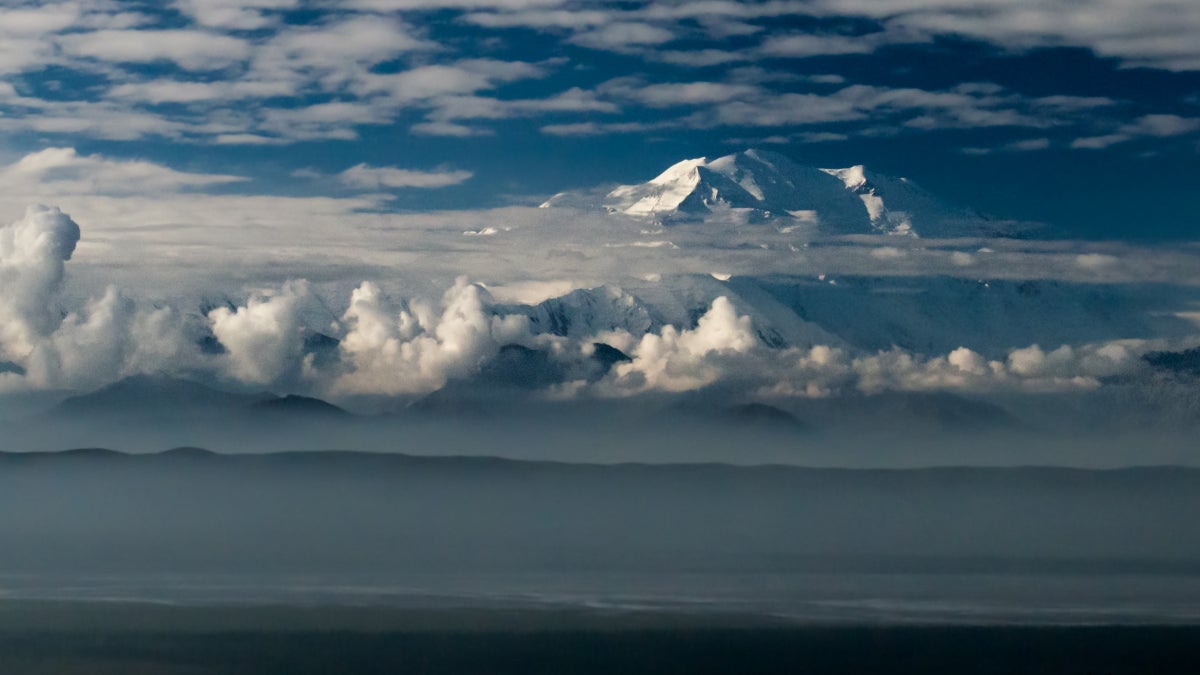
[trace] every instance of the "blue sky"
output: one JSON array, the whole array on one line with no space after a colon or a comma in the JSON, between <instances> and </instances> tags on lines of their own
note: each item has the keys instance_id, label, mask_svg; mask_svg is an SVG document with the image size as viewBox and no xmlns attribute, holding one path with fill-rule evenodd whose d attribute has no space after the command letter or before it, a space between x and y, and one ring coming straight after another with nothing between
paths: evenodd
<instances>
[{"instance_id":1,"label":"blue sky","mask_svg":"<svg viewBox=\"0 0 1200 675\"><path fill-rule=\"evenodd\" d=\"M215 189L257 194L342 196L381 191L393 195L381 208L400 210L483 208L535 202L556 191L604 183L643 181L678 159L762 146L814 165L866 164L881 172L909 176L944 198L1009 218L1049 221L1069 236L1097 239L1172 240L1195 238L1196 192L1186 188L1200 177L1200 9L1193 1L985 2L961 0L581 3L553 0L186 1L162 3L80 0L7 5L0 12L0 151L10 161L49 147L74 147L81 156L143 160L182 171L242 177Z\"/></svg>"}]
</instances>

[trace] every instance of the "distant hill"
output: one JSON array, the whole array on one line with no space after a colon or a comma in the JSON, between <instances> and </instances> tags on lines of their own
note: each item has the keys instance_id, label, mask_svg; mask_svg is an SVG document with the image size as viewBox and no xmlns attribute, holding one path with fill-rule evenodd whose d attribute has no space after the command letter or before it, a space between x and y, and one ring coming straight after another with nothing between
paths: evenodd
<instances>
[{"instance_id":1,"label":"distant hill","mask_svg":"<svg viewBox=\"0 0 1200 675\"><path fill-rule=\"evenodd\" d=\"M279 413L296 413L310 415L341 417L351 416L346 410L320 399L296 395L288 395L257 402L250 406L250 410Z\"/></svg>"},{"instance_id":2,"label":"distant hill","mask_svg":"<svg viewBox=\"0 0 1200 675\"><path fill-rule=\"evenodd\" d=\"M1171 467L1089 470L1046 467L857 470L715 464L579 464L506 460L490 457L438 457L354 452L290 452L252 455L214 454L192 448L140 456L94 450L0 455L0 566L9 571L79 569L156 573L181 571L325 574L524 570L606 573L656 569L673 573L718 570L750 574L843 571L955 573L988 572L1162 572L1192 574L1200 571L1200 540L1194 536L1194 515L1200 507L1200 470Z\"/></svg>"},{"instance_id":3,"label":"distant hill","mask_svg":"<svg viewBox=\"0 0 1200 675\"><path fill-rule=\"evenodd\" d=\"M280 396L269 392L240 393L221 390L193 381L163 376L140 375L126 378L95 391L68 398L52 408L47 414L52 417L77 417L84 416L170 418L185 416L209 416L250 415L258 413L292 413L308 415L349 415L338 407L318 399L294 395Z\"/></svg>"}]
</instances>

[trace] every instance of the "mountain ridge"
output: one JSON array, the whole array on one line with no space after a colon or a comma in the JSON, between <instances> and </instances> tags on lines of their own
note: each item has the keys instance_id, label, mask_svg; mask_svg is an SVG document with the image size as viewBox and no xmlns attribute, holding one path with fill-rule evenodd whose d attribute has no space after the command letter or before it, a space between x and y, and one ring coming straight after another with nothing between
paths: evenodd
<instances>
[{"instance_id":1,"label":"mountain ridge","mask_svg":"<svg viewBox=\"0 0 1200 675\"><path fill-rule=\"evenodd\" d=\"M544 208L558 207L591 208L597 205L609 213L649 219L662 224L715 220L755 223L772 223L782 228L811 227L824 234L883 234L909 238L926 237L1029 236L1031 225L998 220L945 203L906 178L877 174L860 164L842 168L805 167L778 153L750 149L712 159L703 156L679 161L645 183L620 185L597 200L595 191L561 192L540 205Z\"/></svg>"},{"instance_id":2,"label":"mountain ridge","mask_svg":"<svg viewBox=\"0 0 1200 675\"><path fill-rule=\"evenodd\" d=\"M558 467L565 469L613 471L632 470L663 471L727 471L737 474L773 473L778 471L811 474L902 476L944 476L958 474L1004 477L1025 474L1037 476L1146 476L1167 474L1200 477L1200 467L1174 464L1135 464L1112 467L1091 467L1060 465L1008 465L1004 466L955 464L909 467L851 467L789 464L773 462L750 464L709 461L656 462L644 461L606 462L527 459L473 454L449 455L427 455L403 452L364 451L335 449L256 452L220 452L201 447L182 446L154 452L130 452L103 447L74 448L52 451L16 451L0 450L0 460L72 461L77 460L118 460L168 461L202 459L217 461L274 461L311 460L385 462L425 465L452 465L526 467L530 469Z\"/></svg>"},{"instance_id":3,"label":"mountain ridge","mask_svg":"<svg viewBox=\"0 0 1200 675\"><path fill-rule=\"evenodd\" d=\"M92 391L68 397L43 414L52 417L77 416L124 416L177 415L284 414L301 413L306 415L349 416L348 412L337 406L319 399L291 394L281 395L270 392L243 393L220 389L194 380L163 375L133 375Z\"/></svg>"}]
</instances>

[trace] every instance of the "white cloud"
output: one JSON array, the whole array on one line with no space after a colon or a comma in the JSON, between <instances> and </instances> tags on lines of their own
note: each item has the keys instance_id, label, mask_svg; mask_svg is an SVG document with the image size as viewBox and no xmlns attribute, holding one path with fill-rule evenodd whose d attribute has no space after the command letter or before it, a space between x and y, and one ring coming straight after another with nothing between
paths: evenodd
<instances>
[{"instance_id":1,"label":"white cloud","mask_svg":"<svg viewBox=\"0 0 1200 675\"><path fill-rule=\"evenodd\" d=\"M1091 253L1076 255L1075 263L1081 268L1088 270L1102 270L1116 265L1120 262L1118 258L1109 254Z\"/></svg>"},{"instance_id":2,"label":"white cloud","mask_svg":"<svg viewBox=\"0 0 1200 675\"><path fill-rule=\"evenodd\" d=\"M431 121L415 124L410 128L411 132L419 135L434 136L463 137L491 135L490 130L449 122L437 122Z\"/></svg>"},{"instance_id":3,"label":"white cloud","mask_svg":"<svg viewBox=\"0 0 1200 675\"><path fill-rule=\"evenodd\" d=\"M1139 117L1132 123L1121 128L1125 134L1161 137L1168 137L1187 134L1200 129L1200 118L1185 118L1180 116L1168 114L1152 114Z\"/></svg>"},{"instance_id":4,"label":"white cloud","mask_svg":"<svg viewBox=\"0 0 1200 675\"><path fill-rule=\"evenodd\" d=\"M21 360L28 356L42 339L51 333L58 323L53 301L63 280L65 262L70 260L80 236L80 229L73 220L55 207L29 207L22 219L0 229L0 276L4 290L0 295L0 355L9 360Z\"/></svg>"},{"instance_id":5,"label":"white cloud","mask_svg":"<svg viewBox=\"0 0 1200 675\"><path fill-rule=\"evenodd\" d=\"M695 49L693 50L657 50L648 55L652 59L679 66L701 68L734 63L749 60L749 55L741 52L718 49Z\"/></svg>"},{"instance_id":6,"label":"white cloud","mask_svg":"<svg viewBox=\"0 0 1200 675\"><path fill-rule=\"evenodd\" d=\"M943 34L964 35L1015 48L1080 44L1136 62L1173 68L1200 57L1186 28L1198 19L1177 0L1157 0L1133 13L1113 0L1099 0L1086 11L1068 2L907 0L882 6L857 0L666 3L582 6L549 0L521 2L364 0L354 3L306 5L298 0L175 0L169 4L179 15L129 11L108 2L33 3L0 10L0 72L34 71L48 65L75 71L79 82L49 81L66 96L1 91L0 130L123 140L153 136L221 144L276 144L307 140L357 138L360 126L395 124L411 107L427 112L426 119L406 125L416 135L462 137L490 135L493 130L463 123L467 119L502 119L564 113L622 113L622 107L694 106L694 114L674 119L599 121L581 116L544 125L548 134L561 136L720 126L797 126L835 122L869 124L874 132L1005 126L1044 127L1073 123L1081 128L1075 148L1099 148L1140 137L1166 137L1195 132L1197 120L1156 112L1126 125L1095 112L1118 103L1105 97L1047 96L1027 100L1011 92L968 87L942 91L849 86L834 92L781 91L769 83L845 84L840 75L802 76L783 67L754 80L733 68L707 82L648 82L623 94L588 92L566 84L567 90L523 93L521 98L479 95L507 83L544 77L566 59L524 63L477 57L508 36L488 35L469 59L462 43L433 41L426 25L414 18L435 7L460 11L454 18L482 29L535 28L569 44L638 55L654 61L689 67L714 67L773 58L865 53L887 44L923 42ZM858 35L778 29L768 21L781 15L862 16L878 22L878 29ZM316 12L304 25L282 20L286 12L304 7ZM170 62L187 72L148 74L143 64ZM734 46L724 41L730 36L748 37L762 33L757 45Z\"/></svg>"},{"instance_id":7,"label":"white cloud","mask_svg":"<svg viewBox=\"0 0 1200 675\"><path fill-rule=\"evenodd\" d=\"M1069 146L1074 149L1089 149L1098 150L1139 138L1164 138L1188 134L1200 129L1200 118L1188 118L1170 114L1148 114L1137 118L1130 123L1119 126L1114 133L1095 136L1077 138Z\"/></svg>"},{"instance_id":8,"label":"white cloud","mask_svg":"<svg viewBox=\"0 0 1200 675\"><path fill-rule=\"evenodd\" d=\"M206 26L242 30L251 30L264 28L275 24L276 20L269 15L268 11L294 9L300 5L299 0L175 0L175 6L184 14L191 17L196 23Z\"/></svg>"},{"instance_id":9,"label":"white cloud","mask_svg":"<svg viewBox=\"0 0 1200 675\"><path fill-rule=\"evenodd\" d=\"M1026 139L1012 142L1005 145L1003 149L1019 152L1025 152L1043 150L1050 147L1050 140L1046 138L1034 138L1032 139Z\"/></svg>"},{"instance_id":10,"label":"white cloud","mask_svg":"<svg viewBox=\"0 0 1200 675\"><path fill-rule=\"evenodd\" d=\"M437 188L460 184L471 178L474 174L469 171L421 171L388 167L371 167L365 164L360 164L338 173L338 178L343 184L366 189L405 188Z\"/></svg>"},{"instance_id":11,"label":"white cloud","mask_svg":"<svg viewBox=\"0 0 1200 675\"><path fill-rule=\"evenodd\" d=\"M369 77L369 70L372 66L408 53L435 50L437 45L419 36L418 31L410 25L391 17L351 15L345 18L311 26L292 26L278 32L256 50L245 80L289 83L297 95L310 88L320 91L334 91L348 84L359 82Z\"/></svg>"},{"instance_id":12,"label":"white cloud","mask_svg":"<svg viewBox=\"0 0 1200 675\"><path fill-rule=\"evenodd\" d=\"M680 105L692 105L727 102L742 99L759 97L761 91L757 86L712 82L692 82L688 83L669 83L653 84L627 90L627 96L652 107L662 107Z\"/></svg>"},{"instance_id":13,"label":"white cloud","mask_svg":"<svg viewBox=\"0 0 1200 675\"><path fill-rule=\"evenodd\" d=\"M70 27L80 20L81 14L79 6L73 3L56 3L50 4L0 8L0 73L18 73L27 69L39 67L54 59L54 44L47 36Z\"/></svg>"},{"instance_id":14,"label":"white cloud","mask_svg":"<svg viewBox=\"0 0 1200 675\"><path fill-rule=\"evenodd\" d=\"M665 326L660 333L646 333L632 350L632 362L617 364L605 386L622 395L650 390L678 392L698 389L717 381L723 375L723 365L731 357L746 355L760 345L751 327L749 316L739 316L733 304L723 295L714 300L706 313L698 320L696 328L681 330L673 326Z\"/></svg>"},{"instance_id":15,"label":"white cloud","mask_svg":"<svg viewBox=\"0 0 1200 675\"><path fill-rule=\"evenodd\" d=\"M251 53L250 44L240 38L205 31L182 30L104 30L70 34L59 37L59 44L68 54L117 63L149 63L162 60L170 61L185 69L198 71L220 69L244 61Z\"/></svg>"},{"instance_id":16,"label":"white cloud","mask_svg":"<svg viewBox=\"0 0 1200 675\"><path fill-rule=\"evenodd\" d=\"M882 21L887 28L902 35L957 35L981 40L1013 49L1068 46L1088 47L1099 55L1121 58L1126 65L1183 70L1200 69L1200 49L1193 38L1200 23L1200 8L1188 0L1153 0L1135 4L1114 0L1096 0L1083 4L1066 0L904 0L879 4L872 0L819 0L809 5L810 10L828 14L862 16Z\"/></svg>"},{"instance_id":17,"label":"white cloud","mask_svg":"<svg viewBox=\"0 0 1200 675\"><path fill-rule=\"evenodd\" d=\"M544 98L534 99L499 99L477 96L449 96L436 99L432 104L436 107L428 114L431 119L438 121L479 119L501 119L539 115L544 113L583 112L614 113L620 110L615 104L599 99L595 92L572 88Z\"/></svg>"},{"instance_id":18,"label":"white cloud","mask_svg":"<svg viewBox=\"0 0 1200 675\"><path fill-rule=\"evenodd\" d=\"M524 27L544 29L551 28L564 28L581 29L601 25L610 21L613 16L611 12L598 10L532 9L533 10L502 12L473 12L462 16L465 22L488 28L505 28Z\"/></svg>"},{"instance_id":19,"label":"white cloud","mask_svg":"<svg viewBox=\"0 0 1200 675\"><path fill-rule=\"evenodd\" d=\"M186 125L154 113L130 109L107 101L42 101L38 99L21 98L14 105L17 112L0 117L0 130L12 132L37 132L41 134L74 135L111 140L133 140L150 136L179 137Z\"/></svg>"},{"instance_id":20,"label":"white cloud","mask_svg":"<svg viewBox=\"0 0 1200 675\"><path fill-rule=\"evenodd\" d=\"M270 108L262 112L262 120L258 126L261 130L287 138L302 140L323 139L334 139L349 140L358 138L356 127L364 125L376 125L388 123L393 119L394 111L389 107L367 102L334 101L296 108Z\"/></svg>"},{"instance_id":21,"label":"white cloud","mask_svg":"<svg viewBox=\"0 0 1200 675\"><path fill-rule=\"evenodd\" d=\"M223 306L215 309L207 315L212 331L226 351L223 356L228 374L237 379L248 383L270 384L279 380L291 371L299 368L303 336L301 332L300 308L310 293L305 281L294 281L286 284L278 291L264 291L250 298L245 305L232 310Z\"/></svg>"},{"instance_id":22,"label":"white cloud","mask_svg":"<svg viewBox=\"0 0 1200 675\"><path fill-rule=\"evenodd\" d=\"M393 100L407 102L423 100L453 94L467 94L494 87L495 83L540 76L543 70L533 65L519 62L491 62L480 60L452 65L428 65L386 75L365 75L356 87L360 94L387 93Z\"/></svg>"},{"instance_id":23,"label":"white cloud","mask_svg":"<svg viewBox=\"0 0 1200 675\"><path fill-rule=\"evenodd\" d=\"M188 365L186 342L177 316L168 307L144 312L110 286L101 297L87 301L83 310L60 313L61 291L66 263L74 253L81 232L73 220L55 207L30 207L23 219L0 229L0 284L5 290L0 296L0 359L19 364L26 373L19 379L7 378L3 386L30 388L93 388L127 375L145 372L165 372Z\"/></svg>"},{"instance_id":24,"label":"white cloud","mask_svg":"<svg viewBox=\"0 0 1200 675\"><path fill-rule=\"evenodd\" d=\"M490 299L485 289L461 278L443 296L440 312L432 306L420 303L394 305L387 300L376 285L366 282L353 292L349 308L343 318L348 330L341 344L342 353L350 370L335 381L333 390L344 393L410 394L438 390L449 380L472 375L505 344L531 341L528 319L522 315L494 316L487 309Z\"/></svg>"},{"instance_id":25,"label":"white cloud","mask_svg":"<svg viewBox=\"0 0 1200 675\"><path fill-rule=\"evenodd\" d=\"M48 148L23 157L15 163L0 169L0 180L6 184L9 191L25 189L31 192L42 190L59 194L114 195L171 191L232 183L247 180L238 176L181 172L161 165L139 160L110 160L97 155L79 155L74 148Z\"/></svg>"},{"instance_id":26,"label":"white cloud","mask_svg":"<svg viewBox=\"0 0 1200 675\"><path fill-rule=\"evenodd\" d=\"M145 311L110 286L101 297L88 301L82 311L69 313L48 339L40 343L24 363L29 383L39 386L85 390L93 389L131 375L175 373L201 361L193 343L185 335L178 315L172 308L158 308Z\"/></svg>"},{"instance_id":27,"label":"white cloud","mask_svg":"<svg viewBox=\"0 0 1200 675\"><path fill-rule=\"evenodd\" d=\"M779 381L761 387L760 393L808 397L834 395L854 391L877 393L884 391L955 391L968 393L1073 391L1094 389L1101 386L1101 378L1142 373L1147 367L1141 356L1156 347L1155 342L1128 340L1076 346L1064 345L1047 353L1037 345L1011 350L1004 359L990 361L969 348L960 347L943 356L926 356L898 349L856 356L843 350L820 346L808 350L786 350L780 354L774 370Z\"/></svg>"},{"instance_id":28,"label":"white cloud","mask_svg":"<svg viewBox=\"0 0 1200 675\"><path fill-rule=\"evenodd\" d=\"M0 9L0 32L9 36L39 36L57 32L70 27L79 21L82 15L80 5L72 2L63 2L11 7Z\"/></svg>"},{"instance_id":29,"label":"white cloud","mask_svg":"<svg viewBox=\"0 0 1200 675\"><path fill-rule=\"evenodd\" d=\"M608 95L653 106L693 104L700 107L695 114L675 121L676 125L705 128L715 126L794 126L870 120L877 124L898 120L907 127L925 129L1006 126L1046 127L1065 122L1056 112L1034 106L1029 102L994 85L962 85L948 90L934 91L911 88L892 89L865 85L850 85L829 93L781 93L751 84L702 82L658 84L646 84L637 79L623 78L603 84L599 90Z\"/></svg>"},{"instance_id":30,"label":"white cloud","mask_svg":"<svg viewBox=\"0 0 1200 675\"><path fill-rule=\"evenodd\" d=\"M975 256L965 252L959 251L955 251L950 254L952 264L961 267L965 267L973 265L976 261Z\"/></svg>"},{"instance_id":31,"label":"white cloud","mask_svg":"<svg viewBox=\"0 0 1200 675\"><path fill-rule=\"evenodd\" d=\"M160 79L147 81L133 82L116 85L107 92L111 98L156 104L169 103L191 103L220 100L224 101L260 98L275 96L290 96L295 93L291 84L283 81L240 81L200 82Z\"/></svg>"},{"instance_id":32,"label":"white cloud","mask_svg":"<svg viewBox=\"0 0 1200 675\"><path fill-rule=\"evenodd\" d=\"M382 12L401 11L416 11L452 8L457 9L518 11L533 8L561 5L565 0L351 0L347 5L355 8Z\"/></svg>"},{"instance_id":33,"label":"white cloud","mask_svg":"<svg viewBox=\"0 0 1200 675\"><path fill-rule=\"evenodd\" d=\"M771 57L789 57L794 58L816 56L870 53L881 43L874 35L856 36L809 34L771 35L760 44L759 53Z\"/></svg>"},{"instance_id":34,"label":"white cloud","mask_svg":"<svg viewBox=\"0 0 1200 675\"><path fill-rule=\"evenodd\" d=\"M540 131L545 134L555 136L586 136L619 133L637 133L665 126L639 122L612 122L608 123L592 122L580 122L578 123L552 124L541 126Z\"/></svg>"},{"instance_id":35,"label":"white cloud","mask_svg":"<svg viewBox=\"0 0 1200 675\"><path fill-rule=\"evenodd\" d=\"M1117 134L1108 134L1096 136L1082 137L1074 139L1069 146L1073 149L1102 149L1133 139L1130 135L1122 133Z\"/></svg>"},{"instance_id":36,"label":"white cloud","mask_svg":"<svg viewBox=\"0 0 1200 675\"><path fill-rule=\"evenodd\" d=\"M647 23L633 22L608 23L601 27L579 33L568 40L582 46L603 50L618 51L663 44L674 40L676 36L671 30Z\"/></svg>"}]
</instances>

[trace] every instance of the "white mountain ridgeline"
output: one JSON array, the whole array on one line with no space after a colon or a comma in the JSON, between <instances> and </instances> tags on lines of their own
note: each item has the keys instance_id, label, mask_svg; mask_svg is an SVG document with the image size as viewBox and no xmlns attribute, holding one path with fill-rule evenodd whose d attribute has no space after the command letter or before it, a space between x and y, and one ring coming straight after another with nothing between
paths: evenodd
<instances>
[{"instance_id":1,"label":"white mountain ridgeline","mask_svg":"<svg viewBox=\"0 0 1200 675\"><path fill-rule=\"evenodd\" d=\"M679 275L656 281L627 280L623 285L580 290L533 305L496 305L495 312L527 314L534 330L578 339L620 329L637 337L669 325L691 328L717 297L728 297L741 315L749 316L758 339L768 347L807 347L825 345L869 352L897 347L922 354L943 354L964 345L990 356L1000 356L1008 350L1037 343L1046 346L1131 338L1176 337L1195 333L1195 325L1174 315L1169 309L1183 302L1180 289L1081 284L1050 281L984 281L942 277L843 277L838 279L798 277L733 277L724 281L708 275Z\"/></svg>"},{"instance_id":2,"label":"white mountain ridgeline","mask_svg":"<svg viewBox=\"0 0 1200 675\"><path fill-rule=\"evenodd\" d=\"M894 276L882 270L878 276L713 274L672 274L665 265L661 274L615 278L597 287L578 289L533 304L487 298L488 311L497 316L524 315L532 332L603 344L603 335L621 331L636 339L669 326L691 330L719 296L729 299L739 316L749 316L755 337L767 348L828 346L865 354L896 348L933 357L965 346L990 358L1003 358L1009 350L1037 344L1045 348L1120 339L1175 337L1196 333L1196 326L1178 315L1178 308L1196 299L1195 291L1164 285L1078 283L1046 280L975 279L936 275ZM703 158L681 161L646 184L622 186L603 194L563 193L542 206L605 209L616 218L647 220L676 231L733 243L741 232L762 227L785 233L799 227L829 235L883 235L909 241L919 237L976 239L1001 235L1008 224L944 204L908 180L877 175L859 166L841 169L805 168L775 153L750 150L712 160ZM339 342L346 330L340 319L348 292L308 286L298 299L304 358L317 367L339 368ZM529 371L522 381L530 385L548 382L550 369L538 355L513 348L501 353L502 363L481 372L504 379L510 371ZM234 312L246 301L230 295L204 297L194 317L200 344L212 353L221 353L221 344L208 328L207 314L219 308ZM582 371L588 380L612 364L587 361ZM605 360L628 356L614 349Z\"/></svg>"},{"instance_id":3,"label":"white mountain ridgeline","mask_svg":"<svg viewBox=\"0 0 1200 675\"><path fill-rule=\"evenodd\" d=\"M704 157L680 161L646 183L620 186L600 196L596 191L563 192L551 197L541 207L600 208L612 214L648 219L659 224L694 222L771 223L778 228L814 227L824 235L875 234L931 238L995 236L1007 237L1028 236L1034 225L992 219L974 211L948 205L907 179L877 174L860 165L843 168L819 168L802 166L779 154L758 150L748 150L710 160Z\"/></svg>"},{"instance_id":4,"label":"white mountain ridgeline","mask_svg":"<svg viewBox=\"0 0 1200 675\"><path fill-rule=\"evenodd\" d=\"M624 331L636 337L668 326L692 328L717 296L728 297L739 313L750 317L759 341L771 347L826 345L868 351L898 347L924 354L940 354L964 345L990 355L1036 343L1051 345L1108 339L1172 336L1196 330L1171 311L1181 303L1179 289L1072 283L1045 280L1011 281L938 276L708 275L666 273L645 278L627 277L532 304L491 301L495 315L527 315L532 331L583 340L610 331ZM804 167L777 153L748 150L715 159L698 158L680 161L647 183L621 186L604 193L559 193L541 206L601 209L619 217L645 219L680 230L705 230L704 238L735 240L743 227L707 227L718 223L778 229L809 228L826 235L888 235L909 241L918 237L975 239L1020 231L1019 226L946 204L907 179L879 175L860 166L837 169ZM342 336L340 297L324 297L315 289L300 300L306 352L325 362L336 357L337 342ZM232 310L243 303L228 295L203 298L201 316L220 306Z\"/></svg>"},{"instance_id":5,"label":"white mountain ridgeline","mask_svg":"<svg viewBox=\"0 0 1200 675\"><path fill-rule=\"evenodd\" d=\"M1195 297L1188 289L1157 285L1084 284L1049 280L980 280L943 276L734 276L726 278L705 274L665 276L652 280L629 278L597 287L577 290L533 304L489 302L489 311L496 316L526 315L532 333L557 335L581 342L620 330L636 338L667 326L692 329L718 296L729 299L739 315L748 316L758 341L770 348L829 346L867 353L898 347L918 354L941 355L964 345L991 358L1000 358L1009 350L1036 344L1046 347L1121 339L1179 337L1196 333L1196 326L1173 311ZM339 297L323 298L316 289L301 305L302 355L318 366L335 365L345 328L340 321ZM215 307L236 307L246 302L235 294L207 300L186 319L204 350L214 354L223 351L204 318Z\"/></svg>"}]
</instances>

